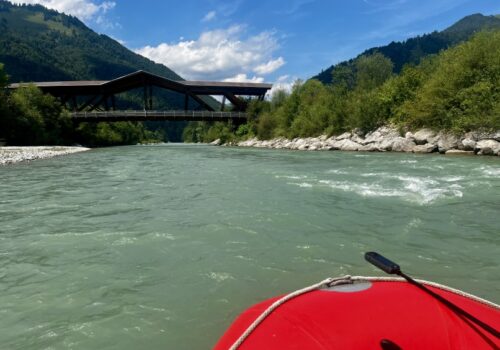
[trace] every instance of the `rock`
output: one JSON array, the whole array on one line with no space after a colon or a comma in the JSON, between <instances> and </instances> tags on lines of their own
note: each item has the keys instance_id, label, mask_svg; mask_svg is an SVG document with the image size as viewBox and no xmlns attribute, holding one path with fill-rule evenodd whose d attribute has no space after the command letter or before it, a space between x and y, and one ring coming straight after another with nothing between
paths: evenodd
<instances>
[{"instance_id":1,"label":"rock","mask_svg":"<svg viewBox=\"0 0 500 350\"><path fill-rule=\"evenodd\" d=\"M351 139L342 139L344 140L336 141L334 144L334 149L339 149L343 151L358 151L358 150L363 147L359 144L350 140Z\"/></svg>"},{"instance_id":2,"label":"rock","mask_svg":"<svg viewBox=\"0 0 500 350\"><path fill-rule=\"evenodd\" d=\"M350 140L359 144L364 144L365 140L365 139L357 134L353 134L351 138L350 139Z\"/></svg>"},{"instance_id":3,"label":"rock","mask_svg":"<svg viewBox=\"0 0 500 350\"><path fill-rule=\"evenodd\" d=\"M486 139L488 140L481 140L476 143L475 150L479 155L497 155L500 151L500 144L498 141L490 139Z\"/></svg>"},{"instance_id":4,"label":"rock","mask_svg":"<svg viewBox=\"0 0 500 350\"><path fill-rule=\"evenodd\" d=\"M438 150L438 146L434 144L428 143L427 143L423 145L417 145L413 148L413 152L416 153L432 153Z\"/></svg>"},{"instance_id":5,"label":"rock","mask_svg":"<svg viewBox=\"0 0 500 350\"><path fill-rule=\"evenodd\" d=\"M336 141L342 141L340 140L350 139L352 135L350 132L346 132L340 135L335 138Z\"/></svg>"},{"instance_id":6,"label":"rock","mask_svg":"<svg viewBox=\"0 0 500 350\"><path fill-rule=\"evenodd\" d=\"M432 130L428 129L422 129L413 134L414 142L418 145L424 145L427 143L434 143L436 137L436 133Z\"/></svg>"},{"instance_id":7,"label":"rock","mask_svg":"<svg viewBox=\"0 0 500 350\"><path fill-rule=\"evenodd\" d=\"M477 141L491 139L495 141L500 141L500 131L496 131L498 132L474 132L472 133L474 137Z\"/></svg>"},{"instance_id":8,"label":"rock","mask_svg":"<svg viewBox=\"0 0 500 350\"><path fill-rule=\"evenodd\" d=\"M414 135L413 133L408 131L407 133L406 131L405 137L406 139L410 139L414 141L415 137L414 139Z\"/></svg>"},{"instance_id":9,"label":"rock","mask_svg":"<svg viewBox=\"0 0 500 350\"><path fill-rule=\"evenodd\" d=\"M459 148L461 148L466 151L472 151L474 150L476 146L476 142L474 139L470 138L466 138L461 141L462 148L460 145L459 143Z\"/></svg>"},{"instance_id":10,"label":"rock","mask_svg":"<svg viewBox=\"0 0 500 350\"><path fill-rule=\"evenodd\" d=\"M416 146L415 142L411 139L404 137L406 138L400 137L398 137L392 140L391 148L386 150L397 152L413 152L413 151Z\"/></svg>"},{"instance_id":11,"label":"rock","mask_svg":"<svg viewBox=\"0 0 500 350\"><path fill-rule=\"evenodd\" d=\"M500 131L496 131L498 132L492 133L490 138L495 140L496 141L500 142Z\"/></svg>"},{"instance_id":12,"label":"rock","mask_svg":"<svg viewBox=\"0 0 500 350\"><path fill-rule=\"evenodd\" d=\"M214 141L210 143L210 145L214 145L217 146L221 145L221 140L219 139L218 139L214 140Z\"/></svg>"},{"instance_id":13,"label":"rock","mask_svg":"<svg viewBox=\"0 0 500 350\"><path fill-rule=\"evenodd\" d=\"M437 141L438 151L441 153L446 153L446 151L453 149L457 149L459 145L460 140L459 139L455 134L447 133L441 133L439 134L438 135L438 143Z\"/></svg>"},{"instance_id":14,"label":"rock","mask_svg":"<svg viewBox=\"0 0 500 350\"><path fill-rule=\"evenodd\" d=\"M468 151L462 150L452 149L445 152L446 155L473 155L475 154L474 151Z\"/></svg>"},{"instance_id":15,"label":"rock","mask_svg":"<svg viewBox=\"0 0 500 350\"><path fill-rule=\"evenodd\" d=\"M361 137L363 137L365 133L364 133L362 129L358 128L356 128L352 130L353 135L357 135Z\"/></svg>"},{"instance_id":16,"label":"rock","mask_svg":"<svg viewBox=\"0 0 500 350\"><path fill-rule=\"evenodd\" d=\"M250 147L254 146L257 140L255 139L249 139L247 140L238 142L237 146L238 145L240 147Z\"/></svg>"},{"instance_id":17,"label":"rock","mask_svg":"<svg viewBox=\"0 0 500 350\"><path fill-rule=\"evenodd\" d=\"M361 142L359 143L366 145L372 143L379 143L385 140L386 139L394 139L399 137L400 136L398 131L394 128L390 127L381 127L379 128L373 132L366 134L365 139Z\"/></svg>"}]
</instances>

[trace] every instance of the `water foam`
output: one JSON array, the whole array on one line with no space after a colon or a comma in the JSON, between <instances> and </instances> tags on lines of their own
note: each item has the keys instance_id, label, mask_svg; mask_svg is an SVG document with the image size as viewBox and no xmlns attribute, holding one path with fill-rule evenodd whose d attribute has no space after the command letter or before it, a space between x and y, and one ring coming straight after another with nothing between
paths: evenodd
<instances>
[{"instance_id":1,"label":"water foam","mask_svg":"<svg viewBox=\"0 0 500 350\"><path fill-rule=\"evenodd\" d=\"M313 184L307 183L289 183L287 184L294 185L295 185L299 187L306 188L312 188L313 186Z\"/></svg>"},{"instance_id":2,"label":"water foam","mask_svg":"<svg viewBox=\"0 0 500 350\"><path fill-rule=\"evenodd\" d=\"M492 177L496 178L500 177L500 168L498 167L483 166L478 169L484 177Z\"/></svg>"},{"instance_id":3,"label":"water foam","mask_svg":"<svg viewBox=\"0 0 500 350\"><path fill-rule=\"evenodd\" d=\"M341 190L347 192L353 192L364 197L399 197L406 201L415 202L422 205L432 203L440 199L449 198L463 198L462 185L455 183L450 184L451 180L446 181L443 183L434 179L404 175L391 175L379 173L368 173L360 175L363 177L383 177L373 182L364 182L358 183L351 181L320 180L318 184L325 185L336 190ZM389 184L386 180L392 180Z\"/></svg>"}]
</instances>

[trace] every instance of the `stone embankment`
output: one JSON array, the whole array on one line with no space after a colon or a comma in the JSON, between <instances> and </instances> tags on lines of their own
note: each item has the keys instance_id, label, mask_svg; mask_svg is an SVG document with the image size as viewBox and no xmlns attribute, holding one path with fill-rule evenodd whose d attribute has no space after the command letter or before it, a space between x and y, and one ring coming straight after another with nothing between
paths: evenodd
<instances>
[{"instance_id":1,"label":"stone embankment","mask_svg":"<svg viewBox=\"0 0 500 350\"><path fill-rule=\"evenodd\" d=\"M24 161L32 161L32 160L49 158L57 156L71 154L90 150L89 148L81 147L52 146L40 146L38 147L0 147L0 166L3 165L16 163Z\"/></svg>"},{"instance_id":2,"label":"stone embankment","mask_svg":"<svg viewBox=\"0 0 500 350\"><path fill-rule=\"evenodd\" d=\"M325 136L306 138L296 138L291 140L283 138L262 141L254 139L238 142L235 146L246 147L268 148L281 149L304 150L312 151L317 150L331 150L377 152L383 152L387 151L417 153L431 153L438 152L444 154L496 155L500 157L500 131L493 133L472 132L460 135L443 132L438 133L428 129L423 129L413 133L408 131L403 137L395 127L382 127L365 135L355 132L350 132L337 136L329 137Z\"/></svg>"}]
</instances>

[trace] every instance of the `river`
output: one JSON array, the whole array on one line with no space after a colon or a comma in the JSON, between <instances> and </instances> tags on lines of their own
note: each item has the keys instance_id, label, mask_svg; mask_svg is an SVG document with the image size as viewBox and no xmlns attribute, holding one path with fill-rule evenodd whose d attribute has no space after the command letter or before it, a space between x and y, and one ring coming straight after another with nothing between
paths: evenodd
<instances>
[{"instance_id":1,"label":"river","mask_svg":"<svg viewBox=\"0 0 500 350\"><path fill-rule=\"evenodd\" d=\"M64 157L0 167L0 348L8 349L209 349L237 315L248 306L261 300L306 286L332 275L381 275L363 260L364 251L375 250L396 261L411 275L456 287L498 303L500 299L500 163L498 157L457 157L385 153L305 152L184 145L109 147Z\"/></svg>"}]
</instances>

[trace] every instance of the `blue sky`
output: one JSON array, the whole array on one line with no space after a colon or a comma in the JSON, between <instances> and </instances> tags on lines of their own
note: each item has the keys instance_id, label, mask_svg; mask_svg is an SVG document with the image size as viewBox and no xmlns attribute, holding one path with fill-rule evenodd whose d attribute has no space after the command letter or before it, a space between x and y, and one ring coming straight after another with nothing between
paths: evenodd
<instances>
[{"instance_id":1,"label":"blue sky","mask_svg":"<svg viewBox=\"0 0 500 350\"><path fill-rule=\"evenodd\" d=\"M335 63L354 57L366 49L437 30L443 29L465 16L473 13L500 14L500 0L490 0L292 0L286 1L268 0L264 1L248 0L186 0L180 1L138 0L16 0L16 2L39 3L79 17L93 29L117 39L127 47L156 61L165 64L188 79L258 81L290 83L297 78L306 79Z\"/></svg>"}]
</instances>

